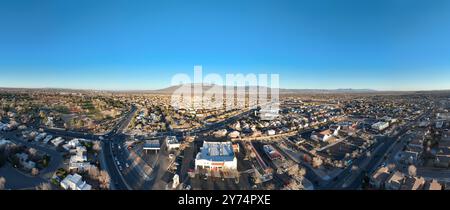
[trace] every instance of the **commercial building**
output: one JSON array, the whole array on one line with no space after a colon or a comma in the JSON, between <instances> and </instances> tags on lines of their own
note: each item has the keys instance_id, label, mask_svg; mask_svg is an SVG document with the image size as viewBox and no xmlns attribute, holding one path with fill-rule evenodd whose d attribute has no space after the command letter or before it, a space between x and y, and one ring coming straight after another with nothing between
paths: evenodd
<instances>
[{"instance_id":1,"label":"commercial building","mask_svg":"<svg viewBox=\"0 0 450 210\"><path fill-rule=\"evenodd\" d=\"M156 152L160 150L160 144L159 140L146 140L143 146L143 150L146 151L156 151Z\"/></svg>"},{"instance_id":2,"label":"commercial building","mask_svg":"<svg viewBox=\"0 0 450 210\"><path fill-rule=\"evenodd\" d=\"M172 150L177 149L179 148L181 144L180 143L176 137L177 136L167 136L165 139L166 145L168 150Z\"/></svg>"},{"instance_id":3,"label":"commercial building","mask_svg":"<svg viewBox=\"0 0 450 210\"><path fill-rule=\"evenodd\" d=\"M237 170L237 159L234 154L233 147L231 142L210 142L204 141L203 145L200 151L197 155L195 161L195 169L206 169L210 170L223 169Z\"/></svg>"},{"instance_id":4,"label":"commercial building","mask_svg":"<svg viewBox=\"0 0 450 210\"><path fill-rule=\"evenodd\" d=\"M378 122L374 124L371 126L373 130L374 129L380 131L381 131L389 127L389 122L380 122L382 121Z\"/></svg>"}]
</instances>

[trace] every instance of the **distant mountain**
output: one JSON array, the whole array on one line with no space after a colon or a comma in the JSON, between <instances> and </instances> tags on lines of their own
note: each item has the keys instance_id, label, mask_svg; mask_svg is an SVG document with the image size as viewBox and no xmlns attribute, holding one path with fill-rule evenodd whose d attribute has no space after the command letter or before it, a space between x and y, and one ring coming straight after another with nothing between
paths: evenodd
<instances>
[{"instance_id":1,"label":"distant mountain","mask_svg":"<svg viewBox=\"0 0 450 210\"><path fill-rule=\"evenodd\" d=\"M348 88L346 89L280 89L280 93L283 94L310 93L321 93L325 94L334 93L370 93L379 92L379 91L371 89L356 89Z\"/></svg>"},{"instance_id":2,"label":"distant mountain","mask_svg":"<svg viewBox=\"0 0 450 210\"><path fill-rule=\"evenodd\" d=\"M291 94L312 93L321 94L340 93L369 93L378 92L377 90L369 89L355 89L349 88L343 89L345 88L337 89L288 89L280 88L279 91L280 94ZM183 86L181 85L174 85L176 86L171 86L166 88L150 91L147 92L161 93L165 93L168 94L172 93L181 87ZM203 91L207 91L215 85L207 84L191 84L192 91L196 86L202 86ZM258 86L245 86L246 90L247 90L251 87L258 88ZM220 86L225 89L227 87L225 86Z\"/></svg>"}]
</instances>

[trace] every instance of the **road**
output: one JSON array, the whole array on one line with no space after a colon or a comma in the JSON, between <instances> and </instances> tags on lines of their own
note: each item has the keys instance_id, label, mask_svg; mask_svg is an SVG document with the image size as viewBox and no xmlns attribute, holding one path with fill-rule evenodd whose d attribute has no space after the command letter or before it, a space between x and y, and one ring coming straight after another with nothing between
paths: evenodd
<instances>
[{"instance_id":1,"label":"road","mask_svg":"<svg viewBox=\"0 0 450 210\"><path fill-rule=\"evenodd\" d=\"M34 187L44 182L48 182L54 173L58 168L63 167L63 158L60 152L57 151L49 145L42 145L39 143L34 141L30 142L19 137L20 133L18 130L14 131L3 134L4 137L14 143L24 145L29 148L33 148L38 151L43 152L51 157L48 166L41 170L37 177L32 176L29 174L19 171L11 166L8 162L4 167L0 168L0 172L7 180L7 189L34 189Z\"/></svg>"},{"instance_id":2,"label":"road","mask_svg":"<svg viewBox=\"0 0 450 210\"><path fill-rule=\"evenodd\" d=\"M394 135L390 137L388 136L381 137L373 148L377 148L377 150L373 152L371 156L369 157L364 156L357 159L339 175L337 181L325 186L325 189L357 189L362 185L362 180L366 174L370 174L371 172L375 171L382 161L388 160L392 160L397 152L401 150L404 145L404 141L398 141L399 137L403 135L414 125L431 114L431 110L424 113L415 120L411 122L409 122ZM351 169L353 165L357 166L358 170L353 172Z\"/></svg>"}]
</instances>

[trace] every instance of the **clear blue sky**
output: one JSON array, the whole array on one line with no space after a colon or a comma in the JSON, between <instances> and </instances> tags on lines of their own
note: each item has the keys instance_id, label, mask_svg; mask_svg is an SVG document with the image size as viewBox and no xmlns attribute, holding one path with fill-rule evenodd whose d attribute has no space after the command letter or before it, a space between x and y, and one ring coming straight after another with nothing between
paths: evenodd
<instances>
[{"instance_id":1,"label":"clear blue sky","mask_svg":"<svg viewBox=\"0 0 450 210\"><path fill-rule=\"evenodd\" d=\"M53 87L99 89L154 89L168 86L173 75L177 73L193 74L193 65L202 65L205 73L280 73L280 86L286 88L369 88L383 90L450 89L450 1L440 0L425 1L407 0L337 0L333 1L315 0L270 1L262 0L208 0L202 1L190 0L132 1L70 0L51 1L47 0L0 0L0 87Z\"/></svg>"}]
</instances>

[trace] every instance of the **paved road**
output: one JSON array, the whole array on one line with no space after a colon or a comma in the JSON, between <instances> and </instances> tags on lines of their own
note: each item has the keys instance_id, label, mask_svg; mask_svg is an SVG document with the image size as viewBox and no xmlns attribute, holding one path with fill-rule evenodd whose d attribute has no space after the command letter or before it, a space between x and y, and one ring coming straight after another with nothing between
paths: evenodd
<instances>
[{"instance_id":1,"label":"paved road","mask_svg":"<svg viewBox=\"0 0 450 210\"><path fill-rule=\"evenodd\" d=\"M414 125L418 122L427 117L431 114L431 110L429 110L423 114L413 121L408 123L402 128L394 136L390 137L387 136L380 139L376 144L374 148L380 146L377 151L373 153L371 157L363 157L358 159L351 164L342 174L338 176L338 181L327 186L330 189L357 189L361 186L362 180L366 173L370 174L370 173L374 171L385 158L388 160L392 160L396 153L403 148L403 142L397 141L399 137L403 135ZM352 164L358 166L359 170L357 171L351 171ZM363 159L370 158L368 163ZM363 165L362 163L367 163Z\"/></svg>"},{"instance_id":2,"label":"paved road","mask_svg":"<svg viewBox=\"0 0 450 210\"><path fill-rule=\"evenodd\" d=\"M107 137L103 140L102 149L106 165L106 169L111 177L112 183L114 185L114 189L122 190L131 189L131 187L127 184L125 179L119 170L117 165L115 161L113 150L114 145L119 144L125 140L125 136L121 134L122 131L132 118L137 110L136 106L132 106L130 112L125 116L123 118L116 126L111 129L111 131L104 135Z\"/></svg>"},{"instance_id":3,"label":"paved road","mask_svg":"<svg viewBox=\"0 0 450 210\"><path fill-rule=\"evenodd\" d=\"M0 175L6 179L6 189L31 189L40 184L45 182L49 181L40 177L34 177L18 171L18 169L14 168L8 163L1 167L0 170Z\"/></svg>"},{"instance_id":4,"label":"paved road","mask_svg":"<svg viewBox=\"0 0 450 210\"><path fill-rule=\"evenodd\" d=\"M40 171L39 175L35 177L23 172L19 171L13 167L8 163L0 169L1 176L5 177L7 181L6 188L9 189L32 189L36 186L49 180L57 169L63 166L63 158L60 152L57 151L49 145L42 145L42 143L36 142L29 142L19 137L20 132L16 130L16 131L8 132L3 135L7 139L14 143L24 145L29 148L33 148L50 156L50 161L48 166Z\"/></svg>"},{"instance_id":5,"label":"paved road","mask_svg":"<svg viewBox=\"0 0 450 210\"><path fill-rule=\"evenodd\" d=\"M19 137L17 137L18 131L14 131L12 132L8 132L3 136L15 143L19 144L19 143L24 145L30 148L33 148L39 151L41 151L51 156L49 164L47 167L40 171L40 175L39 176L46 179L50 179L53 174L58 168L62 167L63 162L63 158L60 152L56 151L57 150L53 147L49 145L43 145L42 143L33 141L31 142L26 141Z\"/></svg>"}]
</instances>

